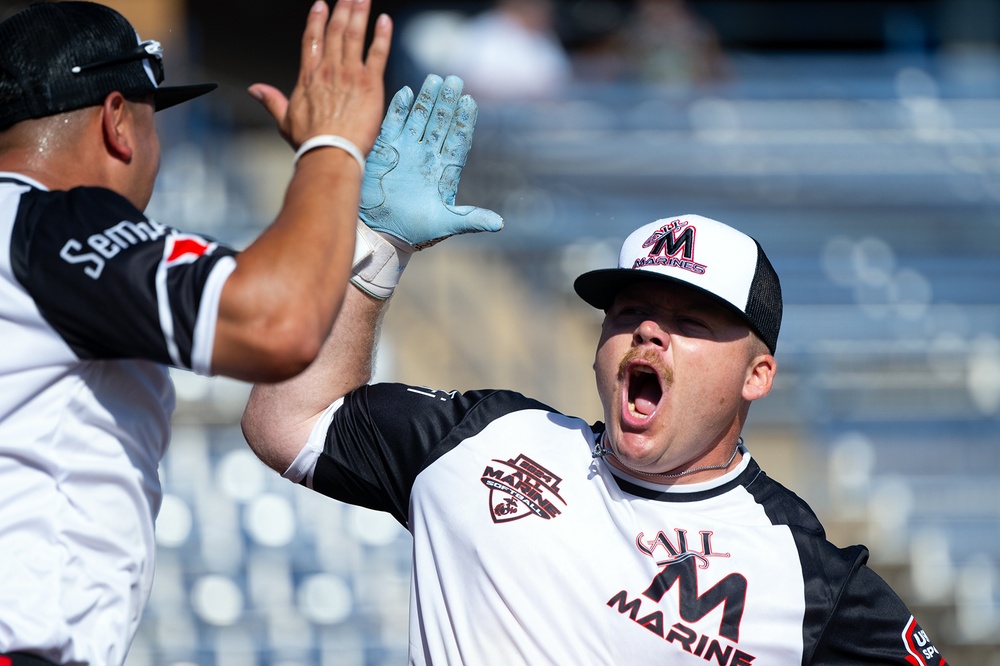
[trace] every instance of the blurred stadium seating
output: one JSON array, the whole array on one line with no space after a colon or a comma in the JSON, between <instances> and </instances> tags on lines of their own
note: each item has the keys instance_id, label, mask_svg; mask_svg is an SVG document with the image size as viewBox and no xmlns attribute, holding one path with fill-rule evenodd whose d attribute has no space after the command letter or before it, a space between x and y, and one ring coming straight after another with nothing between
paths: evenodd
<instances>
[{"instance_id":1,"label":"blurred stadium seating","mask_svg":"<svg viewBox=\"0 0 1000 666\"><path fill-rule=\"evenodd\" d=\"M780 369L776 390L752 409L746 442L765 467L814 506L839 544L862 542L872 547L874 567L891 580L953 664L1000 664L1000 174L1000 60L988 54L966 59L825 56L735 58L732 82L700 90L579 85L555 101L484 108L458 202L490 206L505 215L506 229L494 237L457 237L415 258L386 320L378 376L451 389L506 385L540 397L561 410L600 420L590 367L599 319L570 291L573 276L614 259L622 235L644 221L693 211L729 222L759 239L782 277L787 312L777 355ZM129 666L387 665L405 663L410 537L390 519L314 496L267 471L249 454L237 426L247 386L226 380L206 380L178 373L177 434L162 467L165 498L158 522L159 558L153 597L128 661ZM198 139L168 147L150 214L173 224L177 219L239 245L260 229L274 210L290 169L288 149L273 139L240 134L219 142Z\"/></svg>"}]
</instances>

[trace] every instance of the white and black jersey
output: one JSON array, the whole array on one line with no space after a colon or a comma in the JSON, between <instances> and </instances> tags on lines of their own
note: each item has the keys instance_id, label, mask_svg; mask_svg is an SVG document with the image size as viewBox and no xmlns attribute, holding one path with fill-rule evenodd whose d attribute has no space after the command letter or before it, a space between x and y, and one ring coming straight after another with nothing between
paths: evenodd
<instances>
[{"instance_id":1,"label":"white and black jersey","mask_svg":"<svg viewBox=\"0 0 1000 666\"><path fill-rule=\"evenodd\" d=\"M627 478L591 453L604 428L562 414L511 391L442 392L394 383L362 387L329 408L285 476L336 499L390 513L412 533L414 557L410 607L410 664L625 664L658 663L727 666L747 664L941 664L945 662L897 595L866 565L867 551L861 546L839 549L827 541L821 525L806 503L766 475L744 448L740 467L711 482L667 487Z\"/></svg>"},{"instance_id":2,"label":"white and black jersey","mask_svg":"<svg viewBox=\"0 0 1000 666\"><path fill-rule=\"evenodd\" d=\"M203 237L179 232L148 218L120 195L102 188L85 187L55 192L21 175L0 172L0 412L0 653L31 649L56 663L122 664L149 593L154 565L153 521L162 497L156 469L167 445L174 398L167 365L209 374L221 287L235 265L234 251Z\"/></svg>"}]
</instances>

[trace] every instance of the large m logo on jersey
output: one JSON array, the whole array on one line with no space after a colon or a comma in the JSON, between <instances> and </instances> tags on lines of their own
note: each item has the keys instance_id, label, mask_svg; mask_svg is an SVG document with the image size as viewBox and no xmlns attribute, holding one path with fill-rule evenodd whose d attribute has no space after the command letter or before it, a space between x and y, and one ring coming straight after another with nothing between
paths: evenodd
<instances>
[{"instance_id":1,"label":"large m logo on jersey","mask_svg":"<svg viewBox=\"0 0 1000 666\"><path fill-rule=\"evenodd\" d=\"M738 643L741 622L747 593L747 581L745 577L736 573L730 574L702 593L699 589L695 557L684 557L666 562L662 570L642 594L659 604L663 597L675 584L679 585L679 611L682 619L691 623L696 622L719 606L723 604L723 615L718 635Z\"/></svg>"},{"instance_id":2,"label":"large m logo on jersey","mask_svg":"<svg viewBox=\"0 0 1000 666\"><path fill-rule=\"evenodd\" d=\"M714 559L730 559L730 552L715 550L712 543L713 532L706 530L700 531L700 544L696 547L688 541L688 530L676 528L673 540L662 529L649 539L640 531L634 544L640 552L652 558L661 569L640 596L633 597L625 590L620 590L607 601L607 606L670 643L689 653L708 660L715 659L722 666L750 663L755 658L737 647L747 594L747 579L739 573L730 573L706 589L700 589L698 572L709 568ZM718 632L701 628L702 633L689 626L700 622L721 607ZM665 612L663 600L676 587L676 611ZM683 622L675 622L675 612Z\"/></svg>"}]
</instances>

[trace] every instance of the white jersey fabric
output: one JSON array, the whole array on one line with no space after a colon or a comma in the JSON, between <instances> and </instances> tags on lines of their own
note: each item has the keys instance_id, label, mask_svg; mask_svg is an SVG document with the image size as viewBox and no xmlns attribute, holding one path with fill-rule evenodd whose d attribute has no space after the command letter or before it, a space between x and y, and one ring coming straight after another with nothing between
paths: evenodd
<instances>
[{"instance_id":1,"label":"white jersey fabric","mask_svg":"<svg viewBox=\"0 0 1000 666\"><path fill-rule=\"evenodd\" d=\"M392 513L413 534L413 577L410 602L410 664L596 665L656 663L734 666L745 664L940 664L945 662L897 596L865 563L868 552L861 546L839 549L827 541L818 519L801 499L765 475L745 448L738 468L708 483L661 486L625 477L591 453L604 427L560 414L540 403L509 391L442 392L396 384L365 386L332 405L285 476L336 499Z\"/></svg>"},{"instance_id":2,"label":"white jersey fabric","mask_svg":"<svg viewBox=\"0 0 1000 666\"><path fill-rule=\"evenodd\" d=\"M28 651L59 664L121 665L150 592L155 554L153 523L162 497L156 469L167 445L174 400L167 364L209 374L220 288L234 266L233 251L204 238L179 232L148 219L121 196L99 187L53 192L21 174L0 173L0 488L0 652Z\"/></svg>"}]
</instances>

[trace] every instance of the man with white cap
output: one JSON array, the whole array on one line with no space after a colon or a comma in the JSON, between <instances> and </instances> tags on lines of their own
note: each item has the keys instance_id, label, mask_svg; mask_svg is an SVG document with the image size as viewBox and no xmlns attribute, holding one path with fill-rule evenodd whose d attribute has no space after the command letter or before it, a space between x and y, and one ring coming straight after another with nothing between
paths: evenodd
<instances>
[{"instance_id":1,"label":"man with white cap","mask_svg":"<svg viewBox=\"0 0 1000 666\"><path fill-rule=\"evenodd\" d=\"M153 191L161 153L153 113L210 91L216 85L166 86L160 43L141 40L125 17L107 6L86 2L36 3L0 22L0 656L0 666L43 664L111 666L123 663L151 590L155 554L154 521L162 497L156 469L169 441L175 398L168 367L253 381L275 381L291 377L312 362L335 319L352 265L364 158L375 139L384 110L383 76L391 39L391 21L379 18L367 56L363 47L371 0L340 0L332 10L320 0L309 13L302 42L299 80L289 99L269 85L257 84L249 90L274 117L282 135L298 153L284 204L268 231L240 253L199 234L185 233L143 213Z\"/></svg>"},{"instance_id":2,"label":"man with white cap","mask_svg":"<svg viewBox=\"0 0 1000 666\"><path fill-rule=\"evenodd\" d=\"M583 274L574 285L580 297L606 312L594 365L605 421L592 424L509 390L450 392L397 384L368 384L377 323L386 304L352 287L328 344L316 364L300 377L279 386L256 386L243 418L244 433L258 455L286 478L334 498L390 513L413 534L409 663L418 664L852 664L944 664L944 660L897 595L866 564L865 547L836 548L807 504L762 472L740 436L751 403L769 394L776 371L775 351L783 311L779 279L759 244L734 228L695 214L660 219L635 230L623 243L617 267ZM432 171L423 186L413 177L406 188L386 188L378 204L386 213L374 230L393 247L416 247L443 234L408 228L406 211L414 199L426 206L436 188ZM375 179L366 180L366 193L378 190Z\"/></svg>"}]
</instances>

